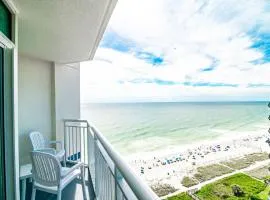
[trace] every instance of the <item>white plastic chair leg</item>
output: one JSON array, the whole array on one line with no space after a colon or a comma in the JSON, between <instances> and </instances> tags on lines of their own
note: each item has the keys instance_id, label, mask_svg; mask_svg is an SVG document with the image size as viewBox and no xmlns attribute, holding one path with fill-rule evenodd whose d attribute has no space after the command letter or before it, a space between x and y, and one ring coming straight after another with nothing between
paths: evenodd
<instances>
[{"instance_id":1,"label":"white plastic chair leg","mask_svg":"<svg viewBox=\"0 0 270 200\"><path fill-rule=\"evenodd\" d=\"M21 200L25 200L26 190L26 179L23 179L22 182L22 189L21 196Z\"/></svg>"},{"instance_id":2,"label":"white plastic chair leg","mask_svg":"<svg viewBox=\"0 0 270 200\"><path fill-rule=\"evenodd\" d=\"M62 191L60 190L58 190L57 196L57 200L61 200Z\"/></svg>"},{"instance_id":3,"label":"white plastic chair leg","mask_svg":"<svg viewBox=\"0 0 270 200\"><path fill-rule=\"evenodd\" d=\"M63 162L63 166L66 167L66 157L64 155Z\"/></svg>"},{"instance_id":4,"label":"white plastic chair leg","mask_svg":"<svg viewBox=\"0 0 270 200\"><path fill-rule=\"evenodd\" d=\"M35 200L36 193L36 189L33 185L32 192L31 200Z\"/></svg>"}]
</instances>

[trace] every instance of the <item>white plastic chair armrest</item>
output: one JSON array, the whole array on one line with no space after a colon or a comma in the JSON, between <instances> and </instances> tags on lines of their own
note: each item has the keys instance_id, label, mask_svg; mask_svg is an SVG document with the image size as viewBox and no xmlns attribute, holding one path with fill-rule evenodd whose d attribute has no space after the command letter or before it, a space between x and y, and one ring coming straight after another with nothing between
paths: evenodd
<instances>
[{"instance_id":1,"label":"white plastic chair armrest","mask_svg":"<svg viewBox=\"0 0 270 200\"><path fill-rule=\"evenodd\" d=\"M57 141L49 141L49 144L60 144L60 149L63 150L63 141L55 140Z\"/></svg>"},{"instance_id":2,"label":"white plastic chair armrest","mask_svg":"<svg viewBox=\"0 0 270 200\"><path fill-rule=\"evenodd\" d=\"M43 149L39 149L35 150L38 151L48 153L54 155L56 155L56 150L53 148L45 148Z\"/></svg>"},{"instance_id":3,"label":"white plastic chair armrest","mask_svg":"<svg viewBox=\"0 0 270 200\"><path fill-rule=\"evenodd\" d=\"M77 169L81 169L81 171L84 166L85 165L81 162L79 163L78 163L70 168L70 170L65 174L63 174L65 175L61 177L66 177L67 176L75 170Z\"/></svg>"}]
</instances>

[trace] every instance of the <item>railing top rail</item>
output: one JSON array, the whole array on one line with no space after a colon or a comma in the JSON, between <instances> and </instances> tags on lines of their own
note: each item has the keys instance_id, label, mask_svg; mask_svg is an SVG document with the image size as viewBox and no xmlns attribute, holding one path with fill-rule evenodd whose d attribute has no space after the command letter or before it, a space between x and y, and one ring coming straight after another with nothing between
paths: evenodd
<instances>
[{"instance_id":1,"label":"railing top rail","mask_svg":"<svg viewBox=\"0 0 270 200\"><path fill-rule=\"evenodd\" d=\"M160 199L150 188L130 167L122 157L112 146L108 141L94 125L90 125L87 120L73 119L65 119L64 122L83 122L87 123L88 127L92 130L94 134L112 160L117 168L121 173L124 178L129 185L132 190L139 200L158 200Z\"/></svg>"},{"instance_id":2,"label":"railing top rail","mask_svg":"<svg viewBox=\"0 0 270 200\"><path fill-rule=\"evenodd\" d=\"M64 123L74 122L87 123L89 125L88 121L87 120L75 119L64 119L64 121L63 119Z\"/></svg>"},{"instance_id":3,"label":"railing top rail","mask_svg":"<svg viewBox=\"0 0 270 200\"><path fill-rule=\"evenodd\" d=\"M149 187L144 181L142 181L140 177L136 175L119 153L117 151L116 152L112 146L103 135L99 132L97 128L90 124L90 128L94 131L95 135L106 151L107 153L115 164L118 169L136 196L141 200L155 200L160 199Z\"/></svg>"}]
</instances>

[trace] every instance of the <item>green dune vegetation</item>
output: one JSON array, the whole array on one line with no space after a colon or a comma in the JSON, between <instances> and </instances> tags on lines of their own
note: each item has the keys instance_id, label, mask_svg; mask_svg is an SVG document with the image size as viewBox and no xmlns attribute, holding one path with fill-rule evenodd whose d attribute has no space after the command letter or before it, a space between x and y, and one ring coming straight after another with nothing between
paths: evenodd
<instances>
[{"instance_id":1,"label":"green dune vegetation","mask_svg":"<svg viewBox=\"0 0 270 200\"><path fill-rule=\"evenodd\" d=\"M158 184L152 185L151 187L154 192L159 196L162 197L160 196L165 196L176 191L176 190L177 189L172 186L168 184L160 183Z\"/></svg>"},{"instance_id":2,"label":"green dune vegetation","mask_svg":"<svg viewBox=\"0 0 270 200\"><path fill-rule=\"evenodd\" d=\"M192 176L186 176L182 179L181 184L186 187L190 187L198 184L198 183L206 181L219 176L233 172L233 170L223 165L217 164L211 164L213 165L209 165L200 167L197 168L197 172Z\"/></svg>"},{"instance_id":3,"label":"green dune vegetation","mask_svg":"<svg viewBox=\"0 0 270 200\"><path fill-rule=\"evenodd\" d=\"M218 164L214 164L205 166L202 167L198 167L197 169L197 173L194 174L195 179L199 181L199 182L203 182L219 176L233 172L233 170L225 166Z\"/></svg>"},{"instance_id":4,"label":"green dune vegetation","mask_svg":"<svg viewBox=\"0 0 270 200\"><path fill-rule=\"evenodd\" d=\"M249 175L256 178L261 180L265 180L270 179L270 175L269 166L267 165L268 166L263 166L252 170L246 173Z\"/></svg>"},{"instance_id":5,"label":"green dune vegetation","mask_svg":"<svg viewBox=\"0 0 270 200\"><path fill-rule=\"evenodd\" d=\"M167 198L167 200L193 200L187 193L183 192L184 193L181 193L175 196Z\"/></svg>"},{"instance_id":6,"label":"green dune vegetation","mask_svg":"<svg viewBox=\"0 0 270 200\"><path fill-rule=\"evenodd\" d=\"M258 161L261 161L266 160L270 157L268 157L268 153L264 152L262 153L257 153L249 154L241 158L232 159L232 160L225 162L223 162L221 163L231 168L236 169L242 169L248 167Z\"/></svg>"},{"instance_id":7,"label":"green dune vegetation","mask_svg":"<svg viewBox=\"0 0 270 200\"><path fill-rule=\"evenodd\" d=\"M270 189L270 187L265 184L264 182L251 177L250 176L245 174L239 173L226 178L220 180L210 184L206 185L194 194L200 199L203 200L221 200L225 199L232 200L266 200Z\"/></svg>"},{"instance_id":8,"label":"green dune vegetation","mask_svg":"<svg viewBox=\"0 0 270 200\"><path fill-rule=\"evenodd\" d=\"M268 165L264 165L248 171L242 173L238 173L203 186L202 188L194 193L192 191L193 197L198 200L267 200L270 193L270 173ZM198 175L200 172L201 176L195 176L200 179L202 174L204 174L202 179L205 180L214 175L212 174L222 174L226 172L227 168L221 165L208 165L210 166L200 168L197 173ZM190 195L184 192L172 197L166 199L169 200L189 200L193 198ZM188 187L195 185L199 182L192 177L184 177L181 183L185 186ZM255 156L256 161L261 156L257 155L247 156L248 158L253 160Z\"/></svg>"},{"instance_id":9,"label":"green dune vegetation","mask_svg":"<svg viewBox=\"0 0 270 200\"><path fill-rule=\"evenodd\" d=\"M270 193L270 173L268 165L263 165L251 170L240 173L235 174L230 176L211 183L204 186L201 189L194 193L192 192L197 198L195 199L206 200L267 200ZM181 181L182 185L188 188L220 176L234 172L239 169L242 169L250 166L258 161L268 160L268 155L265 151L261 153L255 153L246 155L242 157L225 162L198 167L193 175L189 176L185 176ZM181 194L168 198L168 200L193 199L186 193L179 193ZM165 190L169 193L169 189Z\"/></svg>"},{"instance_id":10,"label":"green dune vegetation","mask_svg":"<svg viewBox=\"0 0 270 200\"><path fill-rule=\"evenodd\" d=\"M198 181L192 177L191 177L186 176L182 179L181 184L186 187L190 187L198 184L200 182Z\"/></svg>"},{"instance_id":11,"label":"green dune vegetation","mask_svg":"<svg viewBox=\"0 0 270 200\"><path fill-rule=\"evenodd\" d=\"M190 176L186 176L181 180L181 184L186 187L190 187L198 184L198 183L213 179L213 178L227 174L239 169L242 169L248 167L258 161L262 161L268 159L268 154L265 152L261 153L255 153L249 154L239 158L230 160L230 161L213 164L200 167L197 168L195 173L194 174ZM250 175L256 178L262 179L265 178L260 176L270 176L269 172L268 167L262 167L261 169L257 169L250 172Z\"/></svg>"}]
</instances>

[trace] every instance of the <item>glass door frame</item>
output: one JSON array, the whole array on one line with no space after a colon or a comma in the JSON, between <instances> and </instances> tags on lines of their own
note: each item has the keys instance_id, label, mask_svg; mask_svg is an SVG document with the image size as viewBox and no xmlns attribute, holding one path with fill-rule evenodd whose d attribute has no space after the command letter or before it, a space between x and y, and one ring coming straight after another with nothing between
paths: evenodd
<instances>
[{"instance_id":1,"label":"glass door frame","mask_svg":"<svg viewBox=\"0 0 270 200\"><path fill-rule=\"evenodd\" d=\"M0 186L0 199L6 199L6 188L5 173L6 169L5 162L5 137L4 132L5 134L4 125L4 47L3 49L0 45L0 155L1 153L0 160L0 176L2 184Z\"/></svg>"},{"instance_id":2,"label":"glass door frame","mask_svg":"<svg viewBox=\"0 0 270 200\"><path fill-rule=\"evenodd\" d=\"M0 80L0 88L1 113L0 122L1 132L2 132L0 137L1 141L1 157L5 160L0 164L4 164L2 173L4 173L3 180L3 188L0 188L4 194L0 196L0 200L9 200L18 199L17 194L20 190L16 186L16 180L18 176L19 178L19 173L16 173L16 163L19 163L19 160L16 161L15 154L15 147L16 143L13 141L18 140L18 137L15 138L14 129L14 97L13 95L14 91L14 87L13 83L14 79L13 72L14 68L14 64L13 60L14 56L14 45L9 39L5 37L0 30L0 46L2 53L1 65L0 74L1 72L0 78L3 80ZM2 152L3 146L4 148Z\"/></svg>"},{"instance_id":3,"label":"glass door frame","mask_svg":"<svg viewBox=\"0 0 270 200\"><path fill-rule=\"evenodd\" d=\"M4 179L5 185L5 196L4 200L20 200L19 170L19 147L18 142L19 138L18 133L18 15L18 11L14 5L8 0L1 0L10 12L12 16L11 25L11 39L7 38L0 30L0 47L4 50L3 54L4 58L3 69L3 78L2 85L4 96L3 100L4 114L3 124L4 128L4 140L3 142L5 146L4 152L5 166L5 175Z\"/></svg>"}]
</instances>

